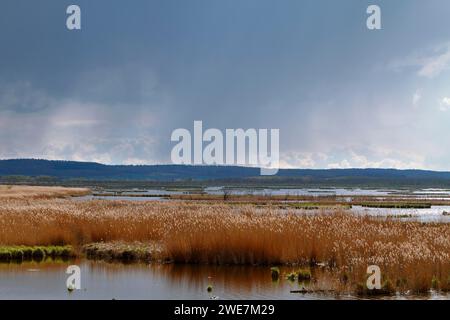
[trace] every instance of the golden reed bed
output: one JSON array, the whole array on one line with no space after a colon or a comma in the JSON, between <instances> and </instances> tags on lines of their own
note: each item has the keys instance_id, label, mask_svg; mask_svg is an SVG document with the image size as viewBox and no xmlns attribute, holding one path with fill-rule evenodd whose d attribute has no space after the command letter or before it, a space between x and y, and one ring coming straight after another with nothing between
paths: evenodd
<instances>
[{"instance_id":1,"label":"golden reed bed","mask_svg":"<svg viewBox=\"0 0 450 320\"><path fill-rule=\"evenodd\" d=\"M0 199L0 245L57 245L68 244L78 247L89 243L118 241L125 242L159 243L163 258L182 263L237 264L263 264L267 265L286 264L323 264L337 272L344 283L364 283L366 267L372 263L380 266L384 280L388 280L396 286L417 291L426 291L432 286L447 290L450 286L450 224L442 224L381 220L374 218L357 216L341 211L317 211L285 210L274 207L237 206L230 204L179 202L86 201L82 202L68 199Z\"/></svg>"},{"instance_id":2,"label":"golden reed bed","mask_svg":"<svg viewBox=\"0 0 450 320\"><path fill-rule=\"evenodd\" d=\"M55 187L39 186L5 185L0 185L0 199L42 199L59 198L71 196L80 196L90 194L90 190L86 188L77 188Z\"/></svg>"}]
</instances>

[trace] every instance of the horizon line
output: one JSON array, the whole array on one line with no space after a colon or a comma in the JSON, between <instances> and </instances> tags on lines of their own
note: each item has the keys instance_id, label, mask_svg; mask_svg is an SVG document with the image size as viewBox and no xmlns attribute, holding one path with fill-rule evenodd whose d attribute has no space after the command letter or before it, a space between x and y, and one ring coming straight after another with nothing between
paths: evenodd
<instances>
[{"instance_id":1,"label":"horizon line","mask_svg":"<svg viewBox=\"0 0 450 320\"><path fill-rule=\"evenodd\" d=\"M257 170L261 169L261 167L238 165L217 164L213 165L203 164L179 164L167 163L145 164L111 164L93 161L76 160L58 159L32 158L0 158L0 161L13 161L22 160L37 161L60 162L68 162L85 163L96 164L106 166L169 166L192 167L215 167L234 168L253 169ZM303 168L299 167L293 168L284 168L280 167L279 170L385 170L408 171L423 171L445 173L450 173L450 169L448 170L438 170L418 168L406 168L384 167L360 167L338 168Z\"/></svg>"}]
</instances>

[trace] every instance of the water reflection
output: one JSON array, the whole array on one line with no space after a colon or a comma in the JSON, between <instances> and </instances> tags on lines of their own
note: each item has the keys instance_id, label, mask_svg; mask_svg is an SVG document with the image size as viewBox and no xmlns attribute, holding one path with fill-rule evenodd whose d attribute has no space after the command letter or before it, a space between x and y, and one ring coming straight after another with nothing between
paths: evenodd
<instances>
[{"instance_id":1,"label":"water reflection","mask_svg":"<svg viewBox=\"0 0 450 320\"><path fill-rule=\"evenodd\" d=\"M404 221L435 222L436 223L450 223L450 215L444 215L443 212L450 212L450 206L431 206L431 208L416 209L406 208L371 208L354 205L351 210L357 214L370 215L370 216L400 219Z\"/></svg>"},{"instance_id":2,"label":"water reflection","mask_svg":"<svg viewBox=\"0 0 450 320\"><path fill-rule=\"evenodd\" d=\"M153 265L137 264L129 265L87 261L86 260L61 263L49 262L44 263L0 264L0 299L209 299L213 298L224 299L348 299L355 298L347 295L336 295L332 290L338 285L335 281L333 275L320 269L313 269L313 277L320 280L310 283L290 282L282 278L278 281L272 281L268 267L234 266L164 265L158 264ZM78 264L81 268L81 281L82 289L69 293L65 287L67 276L65 270L69 264ZM291 293L305 288L309 290L314 289L316 293ZM449 296L428 296L424 298L449 298ZM283 268L282 273L290 272L293 268ZM212 286L212 292L207 291L208 284Z\"/></svg>"}]
</instances>

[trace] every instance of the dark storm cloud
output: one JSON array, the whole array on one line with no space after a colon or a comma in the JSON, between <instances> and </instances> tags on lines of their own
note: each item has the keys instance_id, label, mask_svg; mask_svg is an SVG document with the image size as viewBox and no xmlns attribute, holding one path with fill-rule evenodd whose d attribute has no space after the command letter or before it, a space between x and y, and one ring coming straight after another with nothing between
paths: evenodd
<instances>
[{"instance_id":1,"label":"dark storm cloud","mask_svg":"<svg viewBox=\"0 0 450 320\"><path fill-rule=\"evenodd\" d=\"M65 27L66 7L73 2L44 0L39 2L8 0L2 2L0 13L0 36L2 40L0 55L0 157L34 157L100 161L110 163L143 163L170 162L171 131L182 126L191 129L194 120L203 120L205 127L230 128L280 128L281 163L285 166L319 167L374 166L415 167L447 169L450 158L448 135L447 125L450 112L446 112L445 101L450 96L448 77L450 31L449 4L439 1L377 1L382 8L383 30L371 32L365 28L367 1L279 1L261 0L229 1L74 1L82 8L82 31L68 31Z\"/></svg>"}]
</instances>

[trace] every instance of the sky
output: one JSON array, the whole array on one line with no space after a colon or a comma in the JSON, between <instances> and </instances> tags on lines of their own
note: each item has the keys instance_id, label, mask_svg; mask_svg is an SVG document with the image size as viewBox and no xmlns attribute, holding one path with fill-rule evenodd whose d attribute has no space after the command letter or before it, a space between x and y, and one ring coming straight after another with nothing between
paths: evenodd
<instances>
[{"instance_id":1,"label":"sky","mask_svg":"<svg viewBox=\"0 0 450 320\"><path fill-rule=\"evenodd\" d=\"M33 158L93 161L109 164L144 164L171 163L171 133L178 128L192 129L194 120L202 120L204 128L276 128L280 130L280 163L282 168L414 168L450 171L450 0L371 0L192 0L188 1L174 0L42 0L38 1L2 0L0 8L0 158ZM381 7L381 30L370 30L366 28L367 8L371 3ZM81 7L81 30L68 30L66 9L72 3Z\"/></svg>"}]
</instances>

